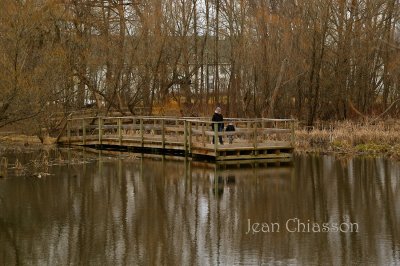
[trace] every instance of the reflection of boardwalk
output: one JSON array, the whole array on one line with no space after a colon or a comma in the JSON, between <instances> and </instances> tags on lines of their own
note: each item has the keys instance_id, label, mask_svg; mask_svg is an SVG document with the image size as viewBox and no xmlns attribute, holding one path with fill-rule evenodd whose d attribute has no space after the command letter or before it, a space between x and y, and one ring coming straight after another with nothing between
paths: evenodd
<instances>
[{"instance_id":1,"label":"reflection of boardwalk","mask_svg":"<svg viewBox=\"0 0 400 266\"><path fill-rule=\"evenodd\" d=\"M192 157L203 157L218 161L253 160L266 159L276 161L285 161L290 160L292 156L294 136L293 120L272 119L231 119L236 125L236 132L221 132L213 131L213 122L204 119L184 118L149 117L108 117L106 118L77 118L68 120L67 125L57 141L61 144L84 146L95 146L101 148L130 150L140 152L186 155ZM212 144L213 138L217 139L221 135L225 141L228 135L235 137L232 145L226 142L222 145L218 143Z\"/></svg>"}]
</instances>

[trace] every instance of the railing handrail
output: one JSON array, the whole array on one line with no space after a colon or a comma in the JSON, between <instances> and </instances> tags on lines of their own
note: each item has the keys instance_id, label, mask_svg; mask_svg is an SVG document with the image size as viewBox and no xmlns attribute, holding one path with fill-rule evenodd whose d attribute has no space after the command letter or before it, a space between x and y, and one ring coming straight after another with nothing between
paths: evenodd
<instances>
[{"instance_id":1,"label":"railing handrail","mask_svg":"<svg viewBox=\"0 0 400 266\"><path fill-rule=\"evenodd\" d=\"M97 118L108 119L139 119L160 120L173 120L182 121L195 122L214 123L211 118L199 117L185 117L163 116L97 116L93 117L74 117L68 118L69 121L80 120L99 119ZM297 119L285 119L263 118L234 118L226 117L223 122L231 122L229 121L236 122L295 122ZM215 123L221 123L220 121Z\"/></svg>"}]
</instances>

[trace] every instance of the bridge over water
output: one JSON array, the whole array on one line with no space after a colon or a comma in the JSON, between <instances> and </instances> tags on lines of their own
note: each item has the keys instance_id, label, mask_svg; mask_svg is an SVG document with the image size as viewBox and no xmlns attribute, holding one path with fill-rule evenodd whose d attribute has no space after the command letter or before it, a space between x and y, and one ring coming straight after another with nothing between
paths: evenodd
<instances>
[{"instance_id":1,"label":"bridge over water","mask_svg":"<svg viewBox=\"0 0 400 266\"><path fill-rule=\"evenodd\" d=\"M284 162L291 161L294 144L294 119L272 119L258 118L254 119L228 118L224 119L225 128L230 121L235 125L235 131L226 131L218 132L216 124L208 118L188 117L123 116L125 117L77 117L68 119L65 126L57 140L58 144L95 147L100 149L119 150L124 150L143 153L168 154L186 156L196 158L235 163L239 160L267 160L273 162ZM217 139L220 135L224 140L223 146L217 141L213 142L213 138ZM228 143L228 137L234 138L232 144Z\"/></svg>"}]
</instances>

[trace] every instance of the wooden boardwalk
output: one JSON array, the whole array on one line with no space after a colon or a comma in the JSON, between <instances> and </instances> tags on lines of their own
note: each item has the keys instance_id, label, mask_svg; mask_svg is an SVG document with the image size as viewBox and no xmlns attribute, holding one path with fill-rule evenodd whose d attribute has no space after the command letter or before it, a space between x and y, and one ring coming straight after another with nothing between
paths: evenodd
<instances>
[{"instance_id":1,"label":"wooden boardwalk","mask_svg":"<svg viewBox=\"0 0 400 266\"><path fill-rule=\"evenodd\" d=\"M290 161L292 157L294 138L294 120L286 119L234 119L228 118L224 120L225 127L231 121L237 129L233 132L218 132L215 123L211 122L209 118L197 118L153 117L139 116L137 117L85 117L68 119L65 127L58 138L58 143L65 145L88 146L102 149L125 150L144 153L169 154L187 156L195 158L201 158L218 161L269 160L278 162L283 161ZM220 135L223 139L225 144L221 145L217 141L213 144L213 138L217 139ZM233 143L229 144L228 137L233 137Z\"/></svg>"}]
</instances>

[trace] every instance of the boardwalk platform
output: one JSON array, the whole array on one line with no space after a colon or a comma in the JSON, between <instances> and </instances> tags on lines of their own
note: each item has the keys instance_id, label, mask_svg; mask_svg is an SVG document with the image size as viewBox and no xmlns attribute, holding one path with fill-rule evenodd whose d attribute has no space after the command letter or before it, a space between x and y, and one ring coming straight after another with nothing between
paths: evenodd
<instances>
[{"instance_id":1,"label":"boardwalk platform","mask_svg":"<svg viewBox=\"0 0 400 266\"><path fill-rule=\"evenodd\" d=\"M65 127L58 138L58 143L64 145L84 146L115 150L125 150L144 153L169 154L216 161L260 160L264 159L279 162L290 161L292 157L294 138L294 121L289 119L236 119L228 118L224 120L225 126L231 121L237 129L233 132L218 132L215 123L205 118L199 118L149 117L141 116L139 117L88 117L68 119ZM213 144L213 138L218 139L219 135L224 139L223 146L217 142ZM229 143L227 138L233 138L233 143Z\"/></svg>"}]
</instances>

